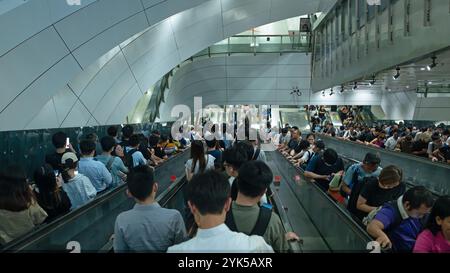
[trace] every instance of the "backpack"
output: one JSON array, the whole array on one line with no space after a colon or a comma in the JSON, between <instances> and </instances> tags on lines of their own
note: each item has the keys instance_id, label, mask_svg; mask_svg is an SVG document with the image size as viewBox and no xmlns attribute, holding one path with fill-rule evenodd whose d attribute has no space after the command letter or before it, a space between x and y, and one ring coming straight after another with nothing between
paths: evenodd
<instances>
[{"instance_id":1,"label":"backpack","mask_svg":"<svg viewBox=\"0 0 450 273\"><path fill-rule=\"evenodd\" d=\"M352 178L352 182L353 186L349 198L347 206L347 208L352 214L356 216L360 219L362 219L364 215L364 213L358 210L357 207L357 201L364 185L370 181L370 180L377 179L377 178L372 176L368 177L364 177L363 181L359 181L358 177L359 175L359 168L357 168L354 172Z\"/></svg>"},{"instance_id":2,"label":"backpack","mask_svg":"<svg viewBox=\"0 0 450 273\"><path fill-rule=\"evenodd\" d=\"M135 149L132 149L130 150L129 151L125 153L125 165L129 168L133 168L134 166L133 159L132 155L139 150Z\"/></svg>"},{"instance_id":3,"label":"backpack","mask_svg":"<svg viewBox=\"0 0 450 273\"><path fill-rule=\"evenodd\" d=\"M259 157L261 149L260 151L260 148L257 148L251 160L254 161L252 160L257 160L258 156Z\"/></svg>"},{"instance_id":4,"label":"backpack","mask_svg":"<svg viewBox=\"0 0 450 273\"><path fill-rule=\"evenodd\" d=\"M306 165L308 165L311 160L314 156L315 155L314 151L312 154L309 150L305 152L309 153L308 154L308 160L305 162L303 163Z\"/></svg>"},{"instance_id":5,"label":"backpack","mask_svg":"<svg viewBox=\"0 0 450 273\"><path fill-rule=\"evenodd\" d=\"M107 170L108 170L110 173L112 169L112 165L116 157L115 156L111 156L111 157L108 161L106 165Z\"/></svg>"},{"instance_id":6,"label":"backpack","mask_svg":"<svg viewBox=\"0 0 450 273\"><path fill-rule=\"evenodd\" d=\"M270 222L270 221L272 214L272 206L269 204L265 204L260 207L259 215L255 225L252 231L248 234L246 234L250 236L253 235L263 236L265 233ZM231 231L239 232L236 226L232 212L232 209L230 205L230 209L227 213L225 223Z\"/></svg>"}]
</instances>

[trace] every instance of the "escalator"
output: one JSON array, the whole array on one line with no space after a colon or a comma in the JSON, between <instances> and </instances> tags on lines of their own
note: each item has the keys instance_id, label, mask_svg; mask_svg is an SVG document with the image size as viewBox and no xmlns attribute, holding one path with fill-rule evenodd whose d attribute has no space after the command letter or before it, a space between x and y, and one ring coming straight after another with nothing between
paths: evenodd
<instances>
[{"instance_id":1,"label":"escalator","mask_svg":"<svg viewBox=\"0 0 450 273\"><path fill-rule=\"evenodd\" d=\"M300 171L293 166L277 152L266 152L268 163L275 175L280 177L281 182L272 184L268 193L269 199L282 222L286 232L292 231L299 235L303 241L301 245L297 242L290 242L291 250L296 253L307 252L366 252L366 246L370 239L366 233L329 197L319 189L316 185L305 180ZM70 252L68 242L77 242L80 246L80 252L111 252L113 244L112 238L115 220L118 214L133 207L134 201L126 196L124 186L94 201L87 206L72 212L58 220L39 229L5 247L1 252ZM156 180L162 190L157 197L157 202L163 207L177 209L185 217L185 187L187 183L184 177L184 163L188 157L187 152L170 160L155 171ZM169 181L171 176L180 177L174 181Z\"/></svg>"},{"instance_id":2,"label":"escalator","mask_svg":"<svg viewBox=\"0 0 450 273\"><path fill-rule=\"evenodd\" d=\"M290 221L294 231L304 240L302 247L304 252L367 252L366 248L368 243L372 240L365 230L356 222L351 217L344 207L337 203L328 195L324 192L315 184L304 178L303 171L295 167L285 158L278 152L266 152L267 161L275 176L281 176L281 180L278 192L281 199L287 209L286 212Z\"/></svg>"},{"instance_id":3,"label":"escalator","mask_svg":"<svg viewBox=\"0 0 450 273\"><path fill-rule=\"evenodd\" d=\"M95 199L86 205L63 216L48 224L41 225L37 229L14 241L4 246L0 252L41 252L45 251L56 252L69 252L71 248L68 246L69 242L74 242L81 247L81 252L97 252L108 251L108 246L111 241L111 236L114 231L114 225L117 215L122 212L131 209L134 205L134 200L130 198L126 195L126 185L123 185ZM158 182L160 191L157 195L157 200L164 201L176 186L180 184L184 175L184 164L189 157L189 151L186 151L171 158L155 170L155 180ZM177 178L174 182L170 179L175 177Z\"/></svg>"},{"instance_id":4,"label":"escalator","mask_svg":"<svg viewBox=\"0 0 450 273\"><path fill-rule=\"evenodd\" d=\"M328 120L330 120L333 124L333 126L338 127L342 126L342 121L340 117L338 112L328 112L326 116Z\"/></svg>"},{"instance_id":5,"label":"escalator","mask_svg":"<svg viewBox=\"0 0 450 273\"><path fill-rule=\"evenodd\" d=\"M303 110L300 110L296 111L280 111L280 115L282 127L287 123L291 126L297 126L302 132L305 131L310 131L310 124L309 119L308 112Z\"/></svg>"},{"instance_id":6,"label":"escalator","mask_svg":"<svg viewBox=\"0 0 450 273\"><path fill-rule=\"evenodd\" d=\"M371 126L376 123L377 119L370 109L370 106L363 106L357 113L356 121L365 124L369 126Z\"/></svg>"}]
</instances>

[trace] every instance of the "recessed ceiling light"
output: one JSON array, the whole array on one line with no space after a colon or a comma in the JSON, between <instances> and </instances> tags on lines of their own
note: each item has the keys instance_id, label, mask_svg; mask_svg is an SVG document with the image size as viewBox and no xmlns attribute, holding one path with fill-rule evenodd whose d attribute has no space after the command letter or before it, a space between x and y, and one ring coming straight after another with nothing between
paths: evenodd
<instances>
[{"instance_id":1,"label":"recessed ceiling light","mask_svg":"<svg viewBox=\"0 0 450 273\"><path fill-rule=\"evenodd\" d=\"M427 69L423 67L419 70L424 71Z\"/></svg>"}]
</instances>

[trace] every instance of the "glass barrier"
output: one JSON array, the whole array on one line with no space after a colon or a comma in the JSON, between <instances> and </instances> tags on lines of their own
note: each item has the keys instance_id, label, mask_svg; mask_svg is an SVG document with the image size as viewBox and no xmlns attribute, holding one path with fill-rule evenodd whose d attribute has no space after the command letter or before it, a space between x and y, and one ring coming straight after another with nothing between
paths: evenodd
<instances>
[{"instance_id":1,"label":"glass barrier","mask_svg":"<svg viewBox=\"0 0 450 273\"><path fill-rule=\"evenodd\" d=\"M300 33L295 33L291 35L237 35L229 38L207 48L199 52L190 58L190 60L200 57L218 54L229 54L227 55L243 53L277 53L300 52L311 52L311 33Z\"/></svg>"},{"instance_id":2,"label":"glass barrier","mask_svg":"<svg viewBox=\"0 0 450 273\"><path fill-rule=\"evenodd\" d=\"M368 242L373 241L370 237L350 216L347 212L329 197L326 193L322 192L316 184L307 181L302 175L300 170L296 168L278 152L266 152L267 157L269 162L275 166L279 173L274 173L274 175L282 174L286 179L281 181L280 186L280 192L282 187L289 187L304 210L307 214L310 220L319 233L328 251L335 252L367 252L366 247ZM315 240L316 245L312 244L312 249L308 249L308 243L306 239L303 245L303 250L308 252L313 251L326 251L322 246L320 241ZM303 233L298 235L303 238Z\"/></svg>"},{"instance_id":3,"label":"glass barrier","mask_svg":"<svg viewBox=\"0 0 450 273\"><path fill-rule=\"evenodd\" d=\"M404 180L414 185L422 185L434 192L442 195L446 195L450 194L450 184L448 179L450 176L450 165L443 163L434 163L427 159L418 157L403 153L390 151L364 145L354 142L341 140L323 135L318 136L323 140L327 148L333 148L339 154L358 161L362 161L366 153L370 152L379 154L381 159L381 165L385 166L390 165L396 165L402 169L404 174Z\"/></svg>"},{"instance_id":4,"label":"glass barrier","mask_svg":"<svg viewBox=\"0 0 450 273\"><path fill-rule=\"evenodd\" d=\"M109 193L96 199L88 204L60 218L49 224L43 225L36 230L13 242L5 246L1 251L6 252L42 252L46 251L55 252L71 252L70 244L79 246L82 252L97 252L105 247L109 243L114 230L114 225L117 215L122 212L131 209L134 205L134 201L126 195L126 184ZM175 185L181 181L185 174L184 164L190 155L189 150L185 152L173 157L155 170L155 179L159 185L159 192L156 197L158 201L164 199L171 191ZM179 177L175 182L170 181L172 176Z\"/></svg>"},{"instance_id":5,"label":"glass barrier","mask_svg":"<svg viewBox=\"0 0 450 273\"><path fill-rule=\"evenodd\" d=\"M28 177L32 178L34 171L45 163L45 154L53 153L55 149L52 143L52 135L57 132L61 131L67 134L74 149L78 151L79 140L91 133L95 133L100 138L107 135L107 130L111 125L107 126L87 127L66 128L46 129L36 130L16 131L0 132L0 161L3 166L13 163L23 167L27 172ZM160 124L155 123L153 124L133 124L136 133L143 133L147 135L153 130L158 130L163 134L170 135L170 126L163 126ZM121 125L116 125L120 133Z\"/></svg>"}]
</instances>

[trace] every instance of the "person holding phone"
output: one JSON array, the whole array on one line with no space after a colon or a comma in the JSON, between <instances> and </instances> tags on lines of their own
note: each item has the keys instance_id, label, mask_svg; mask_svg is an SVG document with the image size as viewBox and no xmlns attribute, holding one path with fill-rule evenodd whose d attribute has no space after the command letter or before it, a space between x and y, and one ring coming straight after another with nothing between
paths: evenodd
<instances>
[{"instance_id":1,"label":"person holding phone","mask_svg":"<svg viewBox=\"0 0 450 273\"><path fill-rule=\"evenodd\" d=\"M71 144L70 145L70 140L64 132L56 132L52 137L52 143L55 148L55 152L46 155L45 158L45 163L49 164L55 171L62 172L63 168L61 163L61 159L64 153L69 152L76 153Z\"/></svg>"},{"instance_id":2,"label":"person holding phone","mask_svg":"<svg viewBox=\"0 0 450 273\"><path fill-rule=\"evenodd\" d=\"M58 217L70 211L71 203L69 198L66 193L62 188L62 178L58 170L53 170L50 164L46 164L34 171L34 180L36 184L35 194L37 198L38 204L45 210L48 215L46 222L49 222Z\"/></svg>"}]
</instances>

